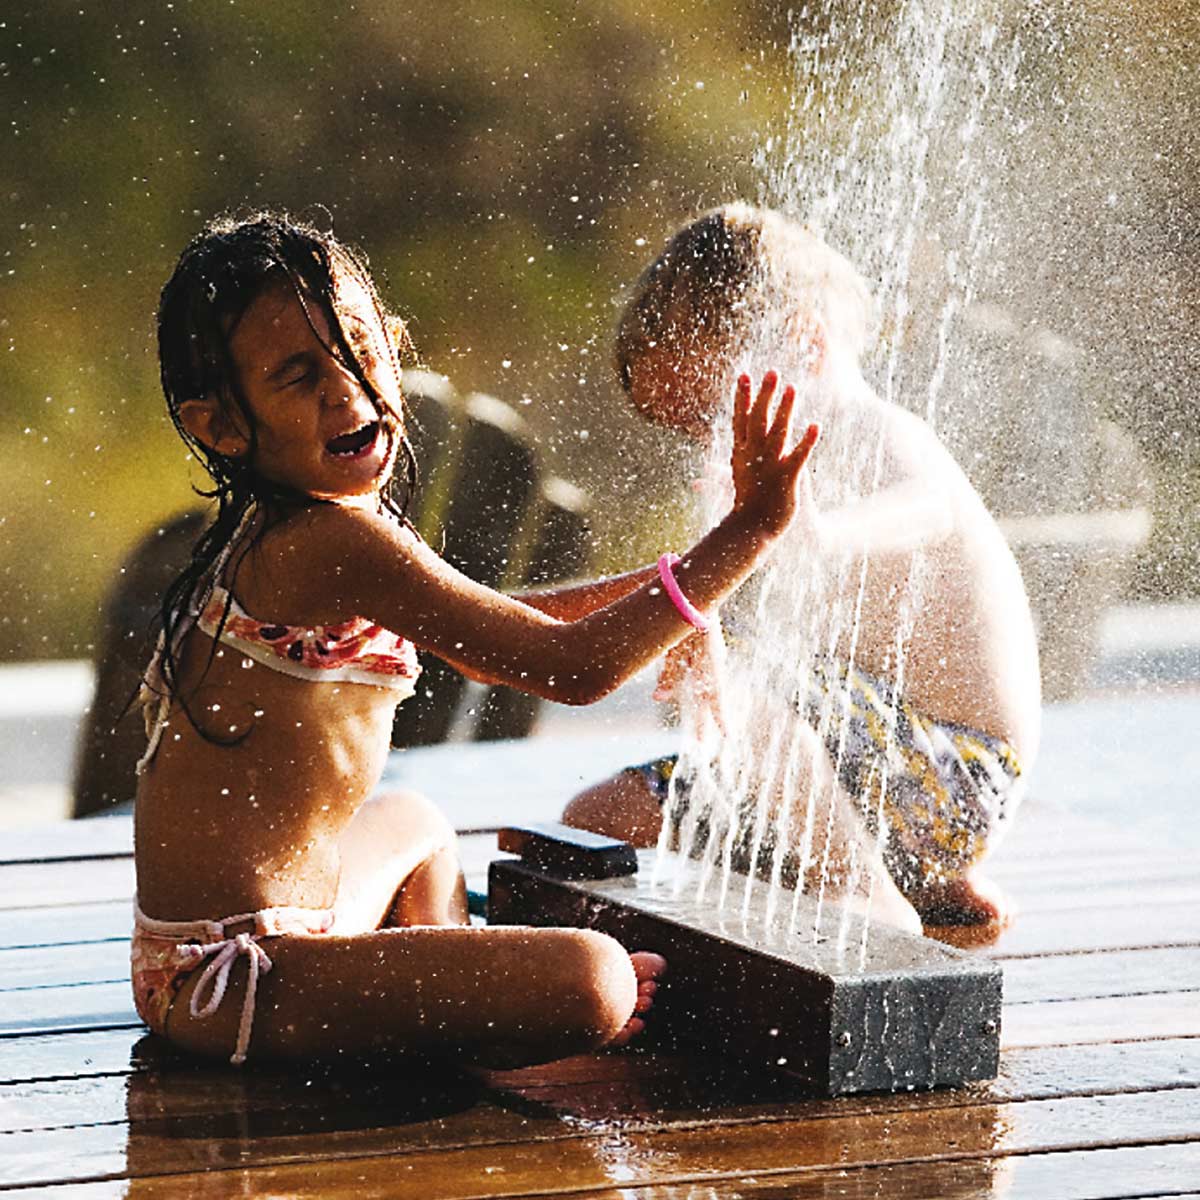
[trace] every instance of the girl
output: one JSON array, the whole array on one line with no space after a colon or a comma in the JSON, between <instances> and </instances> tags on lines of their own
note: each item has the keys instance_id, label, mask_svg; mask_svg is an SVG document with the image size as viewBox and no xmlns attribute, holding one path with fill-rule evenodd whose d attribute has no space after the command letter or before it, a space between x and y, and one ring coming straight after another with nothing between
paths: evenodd
<instances>
[{"instance_id":1,"label":"girl","mask_svg":"<svg viewBox=\"0 0 1200 1200\"><path fill-rule=\"evenodd\" d=\"M452 828L430 803L415 794L372 795L386 759L394 706L414 691L417 647L426 648L477 680L513 685L550 700L579 705L597 700L678 641L743 580L794 516L799 476L818 434L814 425L788 449L794 394L768 374L753 397L748 377L737 383L733 429L735 497L728 515L674 568L674 555L632 575L549 594L509 598L458 574L422 542L388 493L397 460L412 485L413 461L404 430L398 358L407 345L403 324L384 310L363 260L331 236L277 215L213 222L187 247L162 293L158 321L162 384L172 420L214 479L219 515L162 603L163 633L143 691L150 740L140 767L136 815L137 904L131 966L138 1010L154 1031L199 1054L301 1058L386 1049L531 1063L625 1040L639 1029L664 962L655 955L628 955L613 939L589 930L469 927Z\"/></svg>"}]
</instances>

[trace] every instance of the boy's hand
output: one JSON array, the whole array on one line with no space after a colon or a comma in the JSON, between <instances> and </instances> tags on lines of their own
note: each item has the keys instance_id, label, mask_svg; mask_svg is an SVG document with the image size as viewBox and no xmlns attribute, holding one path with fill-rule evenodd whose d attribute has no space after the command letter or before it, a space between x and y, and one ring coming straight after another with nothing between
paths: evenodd
<instances>
[{"instance_id":1,"label":"boy's hand","mask_svg":"<svg viewBox=\"0 0 1200 1200\"><path fill-rule=\"evenodd\" d=\"M713 720L720 731L725 729L720 700L720 679L725 658L726 648L719 624L714 622L706 633L695 632L668 651L664 658L652 699L661 702L681 703L684 688L688 686L690 696L698 706L698 710Z\"/></svg>"},{"instance_id":2,"label":"boy's hand","mask_svg":"<svg viewBox=\"0 0 1200 1200\"><path fill-rule=\"evenodd\" d=\"M810 423L798 445L786 452L795 401L795 389L790 386L785 388L774 414L770 418L770 407L779 381L774 371L765 374L756 398L752 398L751 381L745 374L737 382L733 419L732 471L735 491L734 510L749 515L766 535L775 537L785 529L795 514L797 503L797 480L819 436L819 426Z\"/></svg>"}]
</instances>

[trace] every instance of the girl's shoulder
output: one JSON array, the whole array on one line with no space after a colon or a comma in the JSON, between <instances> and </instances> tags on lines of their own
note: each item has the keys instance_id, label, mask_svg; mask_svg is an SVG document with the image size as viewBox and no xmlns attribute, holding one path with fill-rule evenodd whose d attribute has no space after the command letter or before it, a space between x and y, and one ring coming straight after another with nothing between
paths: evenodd
<instances>
[{"instance_id":1,"label":"girl's shoulder","mask_svg":"<svg viewBox=\"0 0 1200 1200\"><path fill-rule=\"evenodd\" d=\"M290 559L299 561L333 551L343 551L347 545L368 544L382 540L392 544L416 536L407 524L389 512L336 502L314 503L297 510L265 525L255 541L264 552L286 555Z\"/></svg>"},{"instance_id":2,"label":"girl's shoulder","mask_svg":"<svg viewBox=\"0 0 1200 1200\"><path fill-rule=\"evenodd\" d=\"M265 607L294 614L289 623L309 621L328 623L343 614L345 582L365 572L373 573L373 565L395 559L417 536L393 515L336 503L310 505L263 524L237 565L236 593L243 606L253 611Z\"/></svg>"}]
</instances>

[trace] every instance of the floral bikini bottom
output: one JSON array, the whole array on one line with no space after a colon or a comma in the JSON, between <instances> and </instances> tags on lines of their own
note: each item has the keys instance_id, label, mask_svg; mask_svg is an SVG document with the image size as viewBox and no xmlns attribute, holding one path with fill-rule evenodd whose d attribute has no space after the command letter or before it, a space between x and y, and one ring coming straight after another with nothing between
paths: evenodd
<instances>
[{"instance_id":1,"label":"floral bikini bottom","mask_svg":"<svg viewBox=\"0 0 1200 1200\"><path fill-rule=\"evenodd\" d=\"M193 973L204 968L190 999L189 1012L197 1019L209 1018L221 1007L232 967L240 956L248 959L249 973L236 1046L230 1061L238 1066L245 1060L250 1038L259 976L272 970L271 960L259 942L260 938L288 934L315 935L330 932L334 921L334 911L287 907L276 907L214 921L166 922L147 917L135 903L135 925L131 943L131 978L136 1011L154 1033L165 1036L168 1017L179 992ZM230 937L226 927L247 925L251 928Z\"/></svg>"}]
</instances>

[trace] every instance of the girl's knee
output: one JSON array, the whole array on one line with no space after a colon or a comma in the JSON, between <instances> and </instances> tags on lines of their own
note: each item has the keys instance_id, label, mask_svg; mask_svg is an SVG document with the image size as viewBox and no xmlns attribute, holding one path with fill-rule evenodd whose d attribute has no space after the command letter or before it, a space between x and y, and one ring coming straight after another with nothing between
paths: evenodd
<instances>
[{"instance_id":1,"label":"girl's knee","mask_svg":"<svg viewBox=\"0 0 1200 1200\"><path fill-rule=\"evenodd\" d=\"M394 791L377 794L365 801L354 818L374 827L385 826L406 836L423 835L427 837L443 835L446 842L453 842L455 830L449 820L438 806L421 793L410 791Z\"/></svg>"},{"instance_id":2,"label":"girl's knee","mask_svg":"<svg viewBox=\"0 0 1200 1200\"><path fill-rule=\"evenodd\" d=\"M637 982L629 954L614 938L594 930L562 931L564 944L554 949L566 977L560 995L564 1005L563 1017L592 1045L602 1045L614 1038L632 1015L637 998Z\"/></svg>"}]
</instances>

